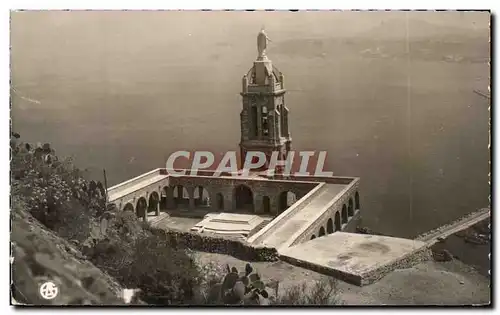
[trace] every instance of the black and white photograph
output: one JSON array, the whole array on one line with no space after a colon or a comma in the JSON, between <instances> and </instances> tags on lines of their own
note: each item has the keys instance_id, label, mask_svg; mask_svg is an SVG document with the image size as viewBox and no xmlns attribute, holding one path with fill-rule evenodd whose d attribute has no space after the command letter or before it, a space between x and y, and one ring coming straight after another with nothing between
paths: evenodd
<instances>
[{"instance_id":1,"label":"black and white photograph","mask_svg":"<svg viewBox=\"0 0 500 315\"><path fill-rule=\"evenodd\" d=\"M24 306L214 306L270 307L283 306L492 306L491 228L492 186L491 102L492 11L480 10L61 10L11 9L10 14L9 80L10 136L10 304L17 308Z\"/></svg>"}]
</instances>

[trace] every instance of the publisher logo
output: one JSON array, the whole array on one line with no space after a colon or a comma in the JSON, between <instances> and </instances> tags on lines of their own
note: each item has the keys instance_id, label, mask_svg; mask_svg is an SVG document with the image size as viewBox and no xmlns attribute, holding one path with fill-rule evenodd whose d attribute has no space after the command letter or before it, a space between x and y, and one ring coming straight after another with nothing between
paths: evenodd
<instances>
[{"instance_id":1,"label":"publisher logo","mask_svg":"<svg viewBox=\"0 0 500 315\"><path fill-rule=\"evenodd\" d=\"M39 290L39 292L42 298L47 300L51 300L55 298L58 294L58 289L57 285L50 281L47 281L40 285Z\"/></svg>"}]
</instances>

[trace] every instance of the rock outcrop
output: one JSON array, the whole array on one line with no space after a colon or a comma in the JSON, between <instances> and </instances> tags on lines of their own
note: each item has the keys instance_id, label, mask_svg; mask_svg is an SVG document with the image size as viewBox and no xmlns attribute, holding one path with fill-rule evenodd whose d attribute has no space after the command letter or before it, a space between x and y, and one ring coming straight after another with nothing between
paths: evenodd
<instances>
[{"instance_id":1,"label":"rock outcrop","mask_svg":"<svg viewBox=\"0 0 500 315\"><path fill-rule=\"evenodd\" d=\"M19 305L103 305L117 305L125 303L122 297L124 290L114 279L85 259L81 252L76 249L73 245L46 228L25 210L13 208L12 213L11 229L12 255L11 259L12 283L12 304ZM44 299L40 293L40 286L47 281L54 283L58 289L57 297L51 299Z\"/></svg>"}]
</instances>

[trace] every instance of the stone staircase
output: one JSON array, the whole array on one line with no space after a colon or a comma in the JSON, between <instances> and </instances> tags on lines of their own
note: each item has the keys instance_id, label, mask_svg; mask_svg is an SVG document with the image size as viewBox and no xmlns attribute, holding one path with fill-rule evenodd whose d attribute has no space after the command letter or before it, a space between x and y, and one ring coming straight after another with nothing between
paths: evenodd
<instances>
[{"instance_id":1,"label":"stone staircase","mask_svg":"<svg viewBox=\"0 0 500 315\"><path fill-rule=\"evenodd\" d=\"M312 223L314 223L309 220L325 208L325 205L338 195L347 185L331 184L326 184L325 188L316 196L311 200L309 204L289 218L284 219L279 228L273 233L261 241L261 244L269 247L279 248L286 242L301 228Z\"/></svg>"}]
</instances>

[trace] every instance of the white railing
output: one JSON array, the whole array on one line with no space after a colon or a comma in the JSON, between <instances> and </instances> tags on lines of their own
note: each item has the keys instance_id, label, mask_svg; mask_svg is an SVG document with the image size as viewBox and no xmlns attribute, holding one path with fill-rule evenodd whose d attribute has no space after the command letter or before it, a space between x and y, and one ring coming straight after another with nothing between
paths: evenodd
<instances>
[{"instance_id":1,"label":"white railing","mask_svg":"<svg viewBox=\"0 0 500 315\"><path fill-rule=\"evenodd\" d=\"M131 187L137 184L138 181L142 181L156 176L159 175L161 168L158 168L146 173L145 173L126 181L113 186L107 189L107 191L108 195L117 191L118 190L126 189Z\"/></svg>"}]
</instances>

